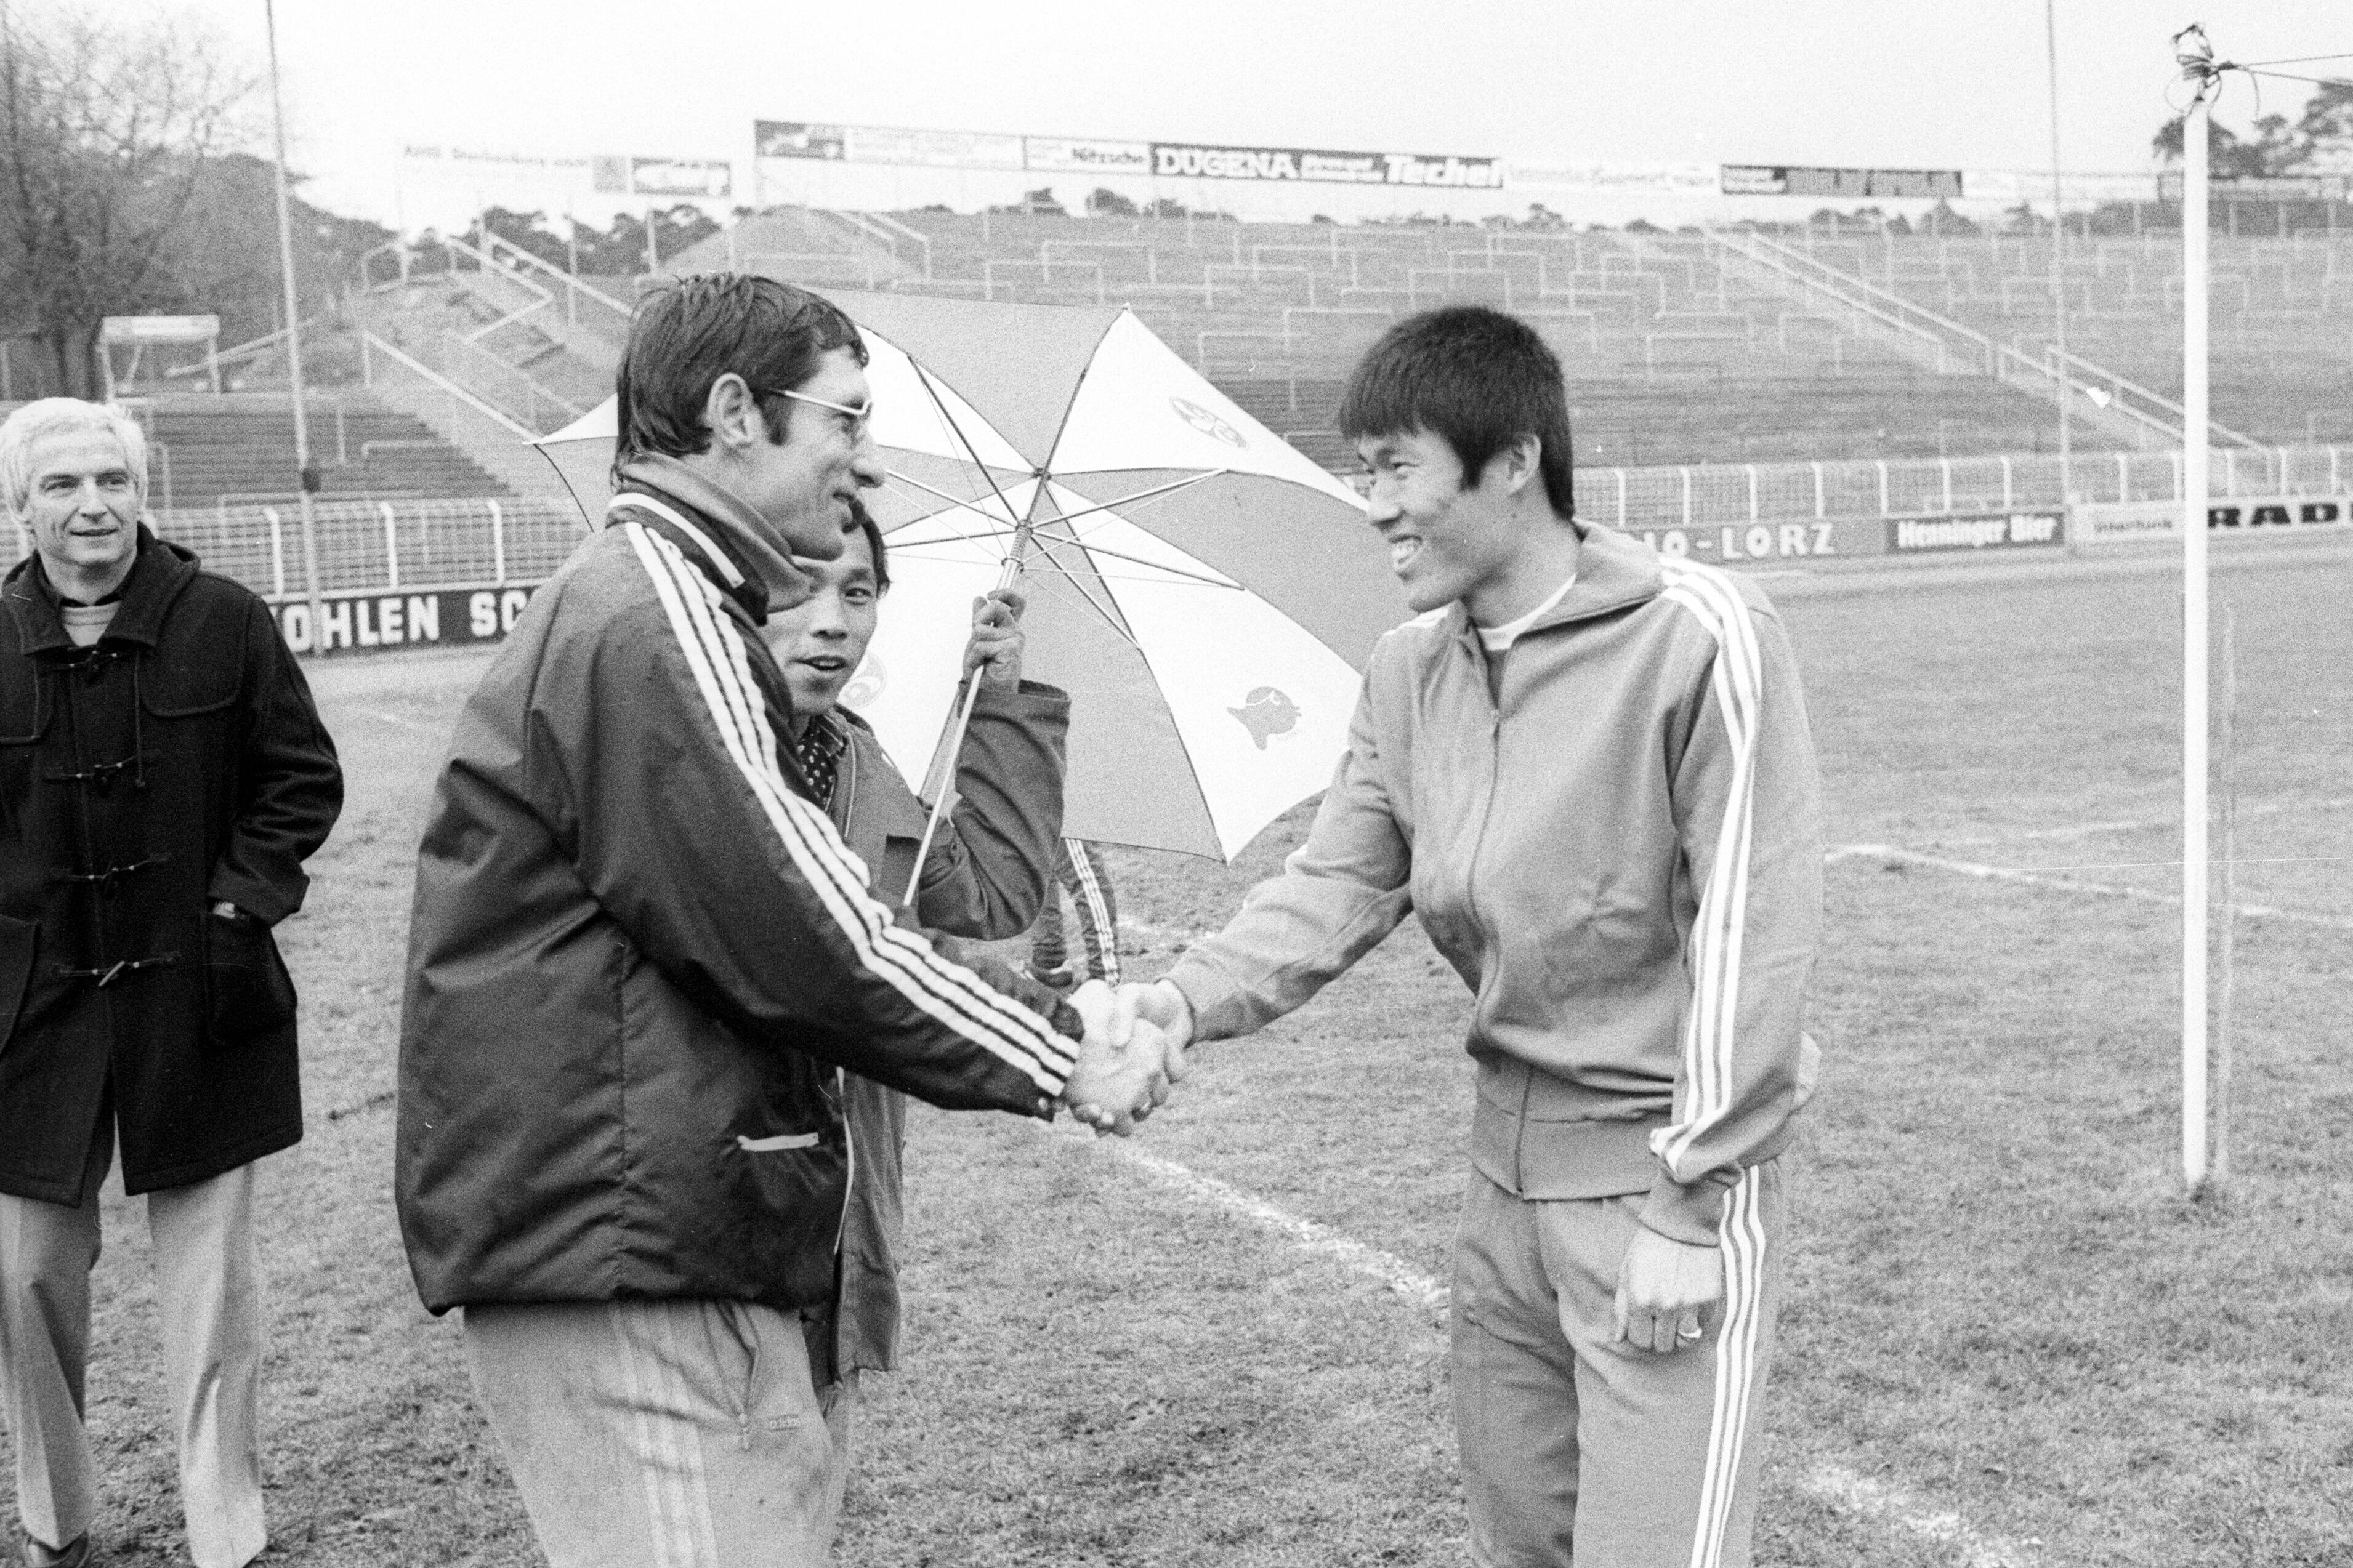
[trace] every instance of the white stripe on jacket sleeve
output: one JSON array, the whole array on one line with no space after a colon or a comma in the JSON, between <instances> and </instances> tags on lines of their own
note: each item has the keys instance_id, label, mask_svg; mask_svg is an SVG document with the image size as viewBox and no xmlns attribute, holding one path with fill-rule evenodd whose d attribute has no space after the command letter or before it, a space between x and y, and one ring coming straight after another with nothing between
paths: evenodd
<instances>
[{"instance_id":1,"label":"white stripe on jacket sleeve","mask_svg":"<svg viewBox=\"0 0 2353 1568\"><path fill-rule=\"evenodd\" d=\"M1689 1151L1728 1112L1731 1100L1753 814L1757 732L1762 700L1762 658L1748 609L1735 585L1718 570L1685 562L1662 560L1663 595L1688 609L1713 635L1717 646L1711 673L1711 687L1733 751L1733 767L1714 855L1692 930L1694 994L1683 1042L1683 1069L1689 1089L1682 1121L1652 1134L1651 1144L1675 1182L1690 1182L1704 1173L1682 1168Z\"/></svg>"},{"instance_id":2,"label":"white stripe on jacket sleeve","mask_svg":"<svg viewBox=\"0 0 2353 1568\"><path fill-rule=\"evenodd\" d=\"M668 542L638 523L622 525L650 578L712 721L776 838L849 943L859 963L924 1014L1024 1073L1046 1094L1059 1094L1074 1061L1066 1042L1035 1014L985 984L976 974L939 956L923 937L895 924L889 910L867 892L867 869L839 838L829 818L786 787L776 763L775 739L737 628L712 603L718 591Z\"/></svg>"}]
</instances>

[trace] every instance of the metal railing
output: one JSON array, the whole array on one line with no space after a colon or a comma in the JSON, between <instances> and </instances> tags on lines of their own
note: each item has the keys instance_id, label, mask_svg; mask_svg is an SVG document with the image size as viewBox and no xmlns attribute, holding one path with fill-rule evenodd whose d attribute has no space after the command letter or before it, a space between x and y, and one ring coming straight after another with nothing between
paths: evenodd
<instances>
[{"instance_id":1,"label":"metal railing","mask_svg":"<svg viewBox=\"0 0 2353 1568\"><path fill-rule=\"evenodd\" d=\"M364 384L373 388L386 372L379 358L390 366L417 377L443 395L491 419L525 442L535 440L544 430L526 423L370 331L362 333Z\"/></svg>"},{"instance_id":2,"label":"metal railing","mask_svg":"<svg viewBox=\"0 0 2353 1568\"><path fill-rule=\"evenodd\" d=\"M489 259L522 285L540 287L543 291L561 295L565 301L566 321L578 325L582 302L592 305L591 316L602 314L607 325L627 330L633 317L632 307L501 237L491 234L476 254Z\"/></svg>"},{"instance_id":3,"label":"metal railing","mask_svg":"<svg viewBox=\"0 0 2353 1568\"><path fill-rule=\"evenodd\" d=\"M1579 516L1634 531L1701 528L1788 521L1917 516L2056 507L2068 502L2179 500L2182 494L2183 454L2178 450L2076 453L2063 469L2057 454L2042 453L1912 459L1857 460L1577 469L1576 488ZM2353 481L2353 446L2223 448L2212 451L2211 493L2217 498L2345 493Z\"/></svg>"},{"instance_id":4,"label":"metal railing","mask_svg":"<svg viewBox=\"0 0 2353 1568\"><path fill-rule=\"evenodd\" d=\"M313 500L321 592L331 594L381 590L403 592L537 583L553 574L587 531L579 509L565 501L510 498L458 500L381 499ZM152 512L158 534L195 550L208 569L225 574L272 601L296 601L306 596L298 505L291 496L280 500ZM11 563L24 552L23 530L12 530L0 542Z\"/></svg>"},{"instance_id":5,"label":"metal railing","mask_svg":"<svg viewBox=\"0 0 2353 1568\"><path fill-rule=\"evenodd\" d=\"M1832 461L1578 469L1575 479L1580 517L1638 532L1831 520L1911 517L2057 507L2064 494L2085 502L2179 500L2182 489L2182 453L2176 451L2084 454L2072 459L2064 493L2055 454L2003 455L1938 459ZM314 501L322 593L412 591L534 583L552 574L583 538L587 523L575 504L544 499L449 500L382 497ZM206 564L276 601L304 596L298 510L290 497L154 512L159 533L195 549ZM2211 456L2214 498L2346 494L2353 485L2353 446L2216 449ZM1311 450L1338 444L1336 433L1299 430L1283 438ZM12 564L27 548L20 527L0 537L0 564Z\"/></svg>"}]
</instances>

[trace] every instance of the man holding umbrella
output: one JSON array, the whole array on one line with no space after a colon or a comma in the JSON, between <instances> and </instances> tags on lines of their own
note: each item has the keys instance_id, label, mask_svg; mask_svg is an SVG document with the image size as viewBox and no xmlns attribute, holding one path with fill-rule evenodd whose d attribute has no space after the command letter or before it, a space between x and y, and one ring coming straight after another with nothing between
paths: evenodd
<instances>
[{"instance_id":1,"label":"man holding umbrella","mask_svg":"<svg viewBox=\"0 0 2353 1568\"><path fill-rule=\"evenodd\" d=\"M842 1068L943 1106L1050 1116L1059 1101L1120 1130L1159 1091L1157 1048L1115 1057L1070 1006L1029 982L953 962L879 903L789 746L793 698L759 628L810 588L792 557L839 558L858 492L881 483L860 333L830 303L771 279L716 274L671 284L640 306L618 378L617 489L608 521L541 591L461 714L420 849L401 1044L396 1194L413 1273L428 1309L460 1307L476 1385L552 1564L810 1564L826 1561L840 1492L838 1436L849 1409L825 1342L853 1160L837 1076ZM1101 986L1075 1000L1107 1024L1111 993Z\"/></svg>"},{"instance_id":2,"label":"man holding umbrella","mask_svg":"<svg viewBox=\"0 0 2353 1568\"><path fill-rule=\"evenodd\" d=\"M1190 947L1167 979L1122 989L1122 1015L1154 1020L1176 1042L1241 1036L1303 1004L1412 912L1477 995L1466 1044L1478 1065L1470 1175L1452 1268L1453 1386L1475 1563L1601 1568L1736 1568L1748 1561L1761 1404L1781 1274L1783 1153L1812 1088L1817 1053L1800 1027L1821 905L1818 779L1797 672L1778 617L1752 584L1575 520L1566 395L1558 360L1525 322L1464 307L1412 317L1388 332L1353 373L1339 418L1371 474L1370 519L1419 618L1386 636L1373 652L1345 752L1306 842L1219 935Z\"/></svg>"}]
</instances>

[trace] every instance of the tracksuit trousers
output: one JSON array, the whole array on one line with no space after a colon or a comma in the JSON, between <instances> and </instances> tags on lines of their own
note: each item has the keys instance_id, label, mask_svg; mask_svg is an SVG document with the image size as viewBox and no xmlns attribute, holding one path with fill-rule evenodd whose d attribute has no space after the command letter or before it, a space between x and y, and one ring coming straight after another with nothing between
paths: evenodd
<instances>
[{"instance_id":1,"label":"tracksuit trousers","mask_svg":"<svg viewBox=\"0 0 2353 1568\"><path fill-rule=\"evenodd\" d=\"M1452 1378L1473 1563L1489 1568L1746 1568L1753 1523L1761 1403L1773 1347L1784 1232L1781 1162L1749 1169L1729 1191L1720 1234L1726 1292L1701 1340L1669 1355L1612 1341L1619 1268L1638 1227L1644 1194L1575 1200L1524 1200L1473 1172L1455 1243L1452 1286Z\"/></svg>"},{"instance_id":2,"label":"tracksuit trousers","mask_svg":"<svg viewBox=\"0 0 2353 1568\"><path fill-rule=\"evenodd\" d=\"M240 1568L266 1546L259 1438L258 1388L263 1320L253 1225L256 1167L249 1163L204 1182L149 1193L146 1202L164 1358L179 1445L181 1493L190 1551L197 1568ZM91 1527L97 1492L84 1424L91 1273L101 1249L99 1182L91 1180L87 1201L76 1207L0 1194L0 1398L15 1444L18 1511L26 1535L52 1551L69 1544Z\"/></svg>"},{"instance_id":3,"label":"tracksuit trousers","mask_svg":"<svg viewBox=\"0 0 2353 1568\"><path fill-rule=\"evenodd\" d=\"M1101 979L1116 985L1122 979L1119 959L1115 898L1099 851L1089 840L1064 838L1059 847L1053 870L1058 889L1050 888L1032 931L1030 964L1034 972L1060 970L1071 955L1061 908L1061 894L1067 893L1074 909L1085 960L1083 976L1073 966L1073 977Z\"/></svg>"},{"instance_id":4,"label":"tracksuit trousers","mask_svg":"<svg viewBox=\"0 0 2353 1568\"><path fill-rule=\"evenodd\" d=\"M770 1308L737 1301L695 1300L465 1307L464 1335L477 1394L499 1439L550 1568L822 1568L828 1561L846 1477L856 1391L855 1373L817 1390L801 1321Z\"/></svg>"}]
</instances>

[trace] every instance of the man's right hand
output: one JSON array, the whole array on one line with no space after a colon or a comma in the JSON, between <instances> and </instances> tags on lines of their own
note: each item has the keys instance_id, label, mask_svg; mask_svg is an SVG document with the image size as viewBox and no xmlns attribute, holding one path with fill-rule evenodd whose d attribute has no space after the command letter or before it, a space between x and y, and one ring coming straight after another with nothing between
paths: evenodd
<instances>
[{"instance_id":1,"label":"man's right hand","mask_svg":"<svg viewBox=\"0 0 2353 1568\"><path fill-rule=\"evenodd\" d=\"M1124 1045L1139 1022L1155 1027L1165 1037L1166 1058L1166 1073L1171 1082L1181 1079L1185 1065L1183 1052L1192 1039L1196 1021L1189 1001L1171 981L1163 979L1148 984L1130 983L1118 986L1110 1029L1111 1042L1115 1046Z\"/></svg>"},{"instance_id":2,"label":"man's right hand","mask_svg":"<svg viewBox=\"0 0 2353 1568\"><path fill-rule=\"evenodd\" d=\"M1112 989L1099 979L1082 984L1069 998L1084 1023L1085 1033L1076 1050L1077 1061L1060 1097L1075 1117L1102 1133L1114 1132L1124 1137L1166 1099L1174 1075L1166 1068L1175 1051L1166 1045L1160 1030L1147 1022L1113 1033L1119 1014Z\"/></svg>"}]
</instances>

